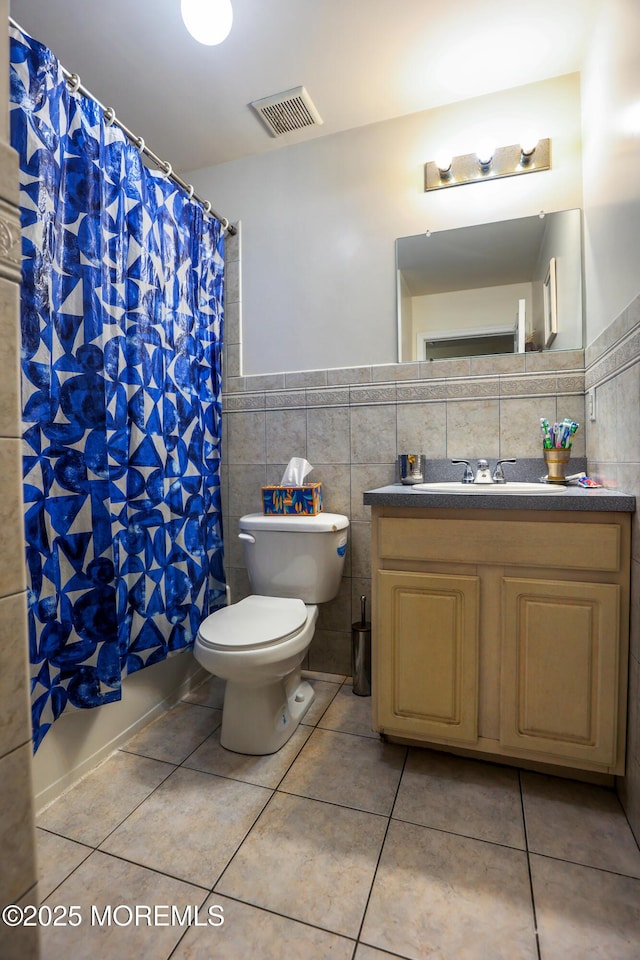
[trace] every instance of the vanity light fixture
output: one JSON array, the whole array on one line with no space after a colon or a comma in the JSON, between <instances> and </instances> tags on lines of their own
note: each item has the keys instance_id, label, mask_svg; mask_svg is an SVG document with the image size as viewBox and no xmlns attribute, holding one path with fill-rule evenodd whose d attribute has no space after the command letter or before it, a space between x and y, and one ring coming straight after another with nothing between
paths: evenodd
<instances>
[{"instance_id":1,"label":"vanity light fixture","mask_svg":"<svg viewBox=\"0 0 640 960\"><path fill-rule=\"evenodd\" d=\"M233 13L230 0L181 0L181 13L183 21L188 31L195 40L202 44L210 46L219 44L227 37L231 29L233 18Z\"/></svg>"},{"instance_id":2,"label":"vanity light fixture","mask_svg":"<svg viewBox=\"0 0 640 960\"><path fill-rule=\"evenodd\" d=\"M425 192L441 188L547 170L551 169L551 140L547 138L536 141L528 140L520 144L495 148L483 146L475 153L431 161L425 164Z\"/></svg>"}]
</instances>

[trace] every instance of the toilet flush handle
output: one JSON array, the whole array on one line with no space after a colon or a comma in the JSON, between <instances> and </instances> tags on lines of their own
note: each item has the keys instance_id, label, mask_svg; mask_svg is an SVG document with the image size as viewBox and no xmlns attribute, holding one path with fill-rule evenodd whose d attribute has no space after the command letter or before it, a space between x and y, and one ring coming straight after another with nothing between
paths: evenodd
<instances>
[{"instance_id":1,"label":"toilet flush handle","mask_svg":"<svg viewBox=\"0 0 640 960\"><path fill-rule=\"evenodd\" d=\"M242 532L238 534L238 539L246 541L250 543L255 543L255 537L250 534Z\"/></svg>"}]
</instances>

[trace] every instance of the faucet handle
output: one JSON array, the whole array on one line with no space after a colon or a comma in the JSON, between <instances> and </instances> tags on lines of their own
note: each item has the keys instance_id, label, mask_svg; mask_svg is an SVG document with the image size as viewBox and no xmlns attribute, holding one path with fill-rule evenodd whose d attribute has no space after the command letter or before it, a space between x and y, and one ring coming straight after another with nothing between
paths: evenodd
<instances>
[{"instance_id":1,"label":"faucet handle","mask_svg":"<svg viewBox=\"0 0 640 960\"><path fill-rule=\"evenodd\" d=\"M502 463L515 463L517 462L515 458L505 458L497 461L492 477L492 481L499 484L507 482L503 472Z\"/></svg>"},{"instance_id":2,"label":"faucet handle","mask_svg":"<svg viewBox=\"0 0 640 960\"><path fill-rule=\"evenodd\" d=\"M470 465L470 461L462 459L455 459L450 461L453 464L466 464L465 469L463 477L461 483L465 484L474 482L474 475Z\"/></svg>"}]
</instances>

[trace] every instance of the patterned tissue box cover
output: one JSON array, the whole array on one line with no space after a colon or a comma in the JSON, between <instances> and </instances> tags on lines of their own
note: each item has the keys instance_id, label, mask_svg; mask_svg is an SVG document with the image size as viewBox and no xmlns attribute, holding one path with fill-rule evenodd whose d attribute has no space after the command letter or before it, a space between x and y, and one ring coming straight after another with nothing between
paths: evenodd
<instances>
[{"instance_id":1,"label":"patterned tissue box cover","mask_svg":"<svg viewBox=\"0 0 640 960\"><path fill-rule=\"evenodd\" d=\"M262 487L263 503L263 514L268 515L305 515L314 516L323 511L322 482L315 482L298 486L289 486L275 485Z\"/></svg>"}]
</instances>

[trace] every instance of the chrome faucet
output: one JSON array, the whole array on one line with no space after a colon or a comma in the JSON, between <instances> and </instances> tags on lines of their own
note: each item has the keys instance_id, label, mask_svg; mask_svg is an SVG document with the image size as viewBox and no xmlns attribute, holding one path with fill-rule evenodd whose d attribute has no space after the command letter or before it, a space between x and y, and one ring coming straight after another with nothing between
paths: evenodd
<instances>
[{"instance_id":1,"label":"chrome faucet","mask_svg":"<svg viewBox=\"0 0 640 960\"><path fill-rule=\"evenodd\" d=\"M516 459L512 458L507 459L501 459L497 461L492 477L493 483L499 484L503 484L507 482L503 472L502 463L516 463Z\"/></svg>"},{"instance_id":2,"label":"chrome faucet","mask_svg":"<svg viewBox=\"0 0 640 960\"><path fill-rule=\"evenodd\" d=\"M488 461L485 459L479 459L477 462L477 470L474 481L475 484L490 484L494 482L490 473Z\"/></svg>"},{"instance_id":3,"label":"chrome faucet","mask_svg":"<svg viewBox=\"0 0 640 960\"><path fill-rule=\"evenodd\" d=\"M475 476L468 460L461 459L451 460L452 464L465 464L465 469L461 483L466 484L503 484L507 482L502 467L502 463L514 463L517 461L513 458L498 460L492 475L490 471L487 459L479 459L477 462L477 470Z\"/></svg>"},{"instance_id":4,"label":"chrome faucet","mask_svg":"<svg viewBox=\"0 0 640 960\"><path fill-rule=\"evenodd\" d=\"M474 475L468 460L456 459L451 461L453 465L454 464L459 464L461 463L466 465L463 477L460 483L466 484L470 484L474 483Z\"/></svg>"}]
</instances>

